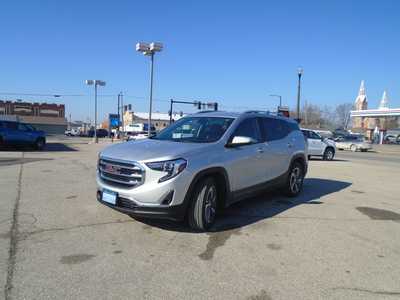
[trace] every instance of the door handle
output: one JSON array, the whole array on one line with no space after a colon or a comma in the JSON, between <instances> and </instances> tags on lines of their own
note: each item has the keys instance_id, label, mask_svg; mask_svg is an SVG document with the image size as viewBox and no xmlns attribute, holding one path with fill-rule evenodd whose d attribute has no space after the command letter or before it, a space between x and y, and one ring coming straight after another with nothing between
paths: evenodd
<instances>
[{"instance_id":1,"label":"door handle","mask_svg":"<svg viewBox=\"0 0 400 300\"><path fill-rule=\"evenodd\" d=\"M289 143L287 144L288 148L292 148L293 146L293 144L291 143Z\"/></svg>"},{"instance_id":2,"label":"door handle","mask_svg":"<svg viewBox=\"0 0 400 300\"><path fill-rule=\"evenodd\" d=\"M264 153L264 149L262 148L257 148L257 152L260 153Z\"/></svg>"}]
</instances>

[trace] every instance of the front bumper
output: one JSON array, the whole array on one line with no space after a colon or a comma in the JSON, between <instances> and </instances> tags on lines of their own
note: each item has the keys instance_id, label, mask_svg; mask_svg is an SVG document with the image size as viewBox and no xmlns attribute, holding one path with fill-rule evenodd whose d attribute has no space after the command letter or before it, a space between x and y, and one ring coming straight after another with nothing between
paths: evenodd
<instances>
[{"instance_id":1,"label":"front bumper","mask_svg":"<svg viewBox=\"0 0 400 300\"><path fill-rule=\"evenodd\" d=\"M98 190L96 197L99 202L104 205L123 213L136 217L150 218L159 219L166 219L176 221L181 221L184 219L186 212L186 207L185 202L179 205L167 206L141 206L137 205L129 199L118 197L115 205L102 201L102 191Z\"/></svg>"}]
</instances>

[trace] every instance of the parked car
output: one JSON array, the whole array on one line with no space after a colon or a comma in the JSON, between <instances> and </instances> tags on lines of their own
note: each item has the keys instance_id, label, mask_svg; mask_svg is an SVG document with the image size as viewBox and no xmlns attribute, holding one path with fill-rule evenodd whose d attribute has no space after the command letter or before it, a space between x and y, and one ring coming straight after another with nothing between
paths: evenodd
<instances>
[{"instance_id":1,"label":"parked car","mask_svg":"<svg viewBox=\"0 0 400 300\"><path fill-rule=\"evenodd\" d=\"M105 129L97 129L96 132L97 137L100 138L108 137L108 131ZM94 130L92 129L88 131L88 137L94 137Z\"/></svg>"},{"instance_id":2,"label":"parked car","mask_svg":"<svg viewBox=\"0 0 400 300\"><path fill-rule=\"evenodd\" d=\"M127 134L126 136L126 140L128 141L139 140L148 138L148 133L140 133L136 134ZM156 134L156 132L152 132L151 136L155 136Z\"/></svg>"},{"instance_id":3,"label":"parked car","mask_svg":"<svg viewBox=\"0 0 400 300\"><path fill-rule=\"evenodd\" d=\"M0 147L7 145L12 146L32 146L38 150L42 150L45 146L46 142L45 132L37 130L30 124L21 123L16 121L0 121Z\"/></svg>"},{"instance_id":4,"label":"parked car","mask_svg":"<svg viewBox=\"0 0 400 300\"><path fill-rule=\"evenodd\" d=\"M396 136L396 135L389 134L387 135L386 135L384 139L385 143L392 144L400 144L400 135Z\"/></svg>"},{"instance_id":5,"label":"parked car","mask_svg":"<svg viewBox=\"0 0 400 300\"><path fill-rule=\"evenodd\" d=\"M64 134L67 136L79 136L79 131L76 129L67 129Z\"/></svg>"},{"instance_id":6,"label":"parked car","mask_svg":"<svg viewBox=\"0 0 400 300\"><path fill-rule=\"evenodd\" d=\"M354 152L358 151L365 152L372 149L371 144L366 142L365 142L363 137L359 135L347 135L349 136L340 137L336 139L335 140L336 144L336 148L339 150L350 150Z\"/></svg>"},{"instance_id":7,"label":"parked car","mask_svg":"<svg viewBox=\"0 0 400 300\"><path fill-rule=\"evenodd\" d=\"M301 129L304 135L308 142L308 159L312 156L317 156L321 157L325 160L333 160L336 150L335 142L329 139L321 137L318 133L312 130L306 129Z\"/></svg>"},{"instance_id":8,"label":"parked car","mask_svg":"<svg viewBox=\"0 0 400 300\"><path fill-rule=\"evenodd\" d=\"M288 118L260 112L233 113L221 112L205 112L184 117L162 131L154 137L133 142L115 144L106 148L99 153L97 172L97 201L119 211L136 217L163 218L178 220L187 219L191 227L196 230L207 230L214 223L217 210L269 188L276 188L282 190L289 196L296 196L301 192L308 165L306 143L303 135L295 121Z\"/></svg>"}]
</instances>

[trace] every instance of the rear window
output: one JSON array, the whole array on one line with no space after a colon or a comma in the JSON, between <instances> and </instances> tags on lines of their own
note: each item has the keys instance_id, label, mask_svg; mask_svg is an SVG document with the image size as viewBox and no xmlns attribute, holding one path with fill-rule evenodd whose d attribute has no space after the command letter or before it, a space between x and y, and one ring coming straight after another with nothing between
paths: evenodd
<instances>
[{"instance_id":1,"label":"rear window","mask_svg":"<svg viewBox=\"0 0 400 300\"><path fill-rule=\"evenodd\" d=\"M294 130L298 129L298 125L293 123L288 122L281 119L275 118L261 118L259 119L264 141L270 141L279 140L285 138L288 134Z\"/></svg>"}]
</instances>

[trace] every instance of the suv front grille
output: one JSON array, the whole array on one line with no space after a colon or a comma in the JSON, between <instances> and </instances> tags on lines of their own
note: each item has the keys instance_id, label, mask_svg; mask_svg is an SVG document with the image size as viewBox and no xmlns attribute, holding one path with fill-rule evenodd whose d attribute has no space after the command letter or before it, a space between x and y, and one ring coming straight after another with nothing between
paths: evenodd
<instances>
[{"instance_id":1,"label":"suv front grille","mask_svg":"<svg viewBox=\"0 0 400 300\"><path fill-rule=\"evenodd\" d=\"M141 185L144 181L144 170L138 163L134 162L117 161L115 160L100 158L98 164L98 168L101 179L111 185L122 187L135 187Z\"/></svg>"}]
</instances>

